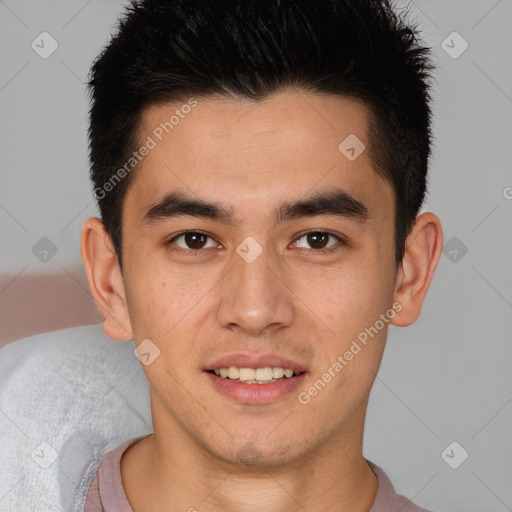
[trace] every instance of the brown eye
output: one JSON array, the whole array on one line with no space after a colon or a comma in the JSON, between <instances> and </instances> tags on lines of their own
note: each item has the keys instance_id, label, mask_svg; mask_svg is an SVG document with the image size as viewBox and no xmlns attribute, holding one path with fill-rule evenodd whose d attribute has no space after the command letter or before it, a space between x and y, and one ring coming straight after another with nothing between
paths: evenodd
<instances>
[{"instance_id":1,"label":"brown eye","mask_svg":"<svg viewBox=\"0 0 512 512\"><path fill-rule=\"evenodd\" d=\"M327 244L330 236L324 233L317 232L315 233L310 233L306 235L307 241L310 246L315 249L324 249Z\"/></svg>"},{"instance_id":2,"label":"brown eye","mask_svg":"<svg viewBox=\"0 0 512 512\"><path fill-rule=\"evenodd\" d=\"M194 249L199 249L203 248L206 242L207 238L206 236L200 233L188 233L184 235L184 239L185 243L189 248Z\"/></svg>"},{"instance_id":3,"label":"brown eye","mask_svg":"<svg viewBox=\"0 0 512 512\"><path fill-rule=\"evenodd\" d=\"M296 242L297 247L304 249L312 249L320 252L331 247L331 246L336 245L336 242L344 244L344 241L339 237L333 234L326 232L316 231L307 233L298 238ZM304 240L304 243L299 241Z\"/></svg>"},{"instance_id":4,"label":"brown eye","mask_svg":"<svg viewBox=\"0 0 512 512\"><path fill-rule=\"evenodd\" d=\"M203 233L199 232L191 232L193 231L183 233L173 238L168 244L175 244L182 249L193 251L216 246L215 245L215 242L208 236ZM206 244L210 243L210 245Z\"/></svg>"}]
</instances>

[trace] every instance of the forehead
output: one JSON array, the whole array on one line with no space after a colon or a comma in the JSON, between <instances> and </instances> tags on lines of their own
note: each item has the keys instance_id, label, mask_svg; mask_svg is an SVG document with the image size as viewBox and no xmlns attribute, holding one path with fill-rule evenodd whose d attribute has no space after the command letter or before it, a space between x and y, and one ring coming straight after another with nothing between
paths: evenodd
<instances>
[{"instance_id":1,"label":"forehead","mask_svg":"<svg viewBox=\"0 0 512 512\"><path fill-rule=\"evenodd\" d=\"M339 96L290 91L278 93L260 102L216 96L194 99L195 106L189 107L187 101L151 106L142 113L138 136L139 144L146 144L150 139L152 148L137 167L125 201L130 203L142 216L146 207L174 189L217 201L223 200L236 208L260 210L281 197L299 197L316 188L342 187L350 194L371 204L377 201L392 202L392 189L375 171L369 156L368 126L371 113L363 102Z\"/></svg>"}]
</instances>

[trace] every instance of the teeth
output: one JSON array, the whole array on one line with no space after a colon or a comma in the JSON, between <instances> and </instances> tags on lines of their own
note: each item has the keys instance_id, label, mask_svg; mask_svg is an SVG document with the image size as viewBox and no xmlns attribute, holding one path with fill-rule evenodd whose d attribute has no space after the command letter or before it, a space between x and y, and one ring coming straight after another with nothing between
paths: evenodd
<instances>
[{"instance_id":1,"label":"teeth","mask_svg":"<svg viewBox=\"0 0 512 512\"><path fill-rule=\"evenodd\" d=\"M240 369L238 367L232 366L227 369L227 377L230 379L235 379L239 378Z\"/></svg>"},{"instance_id":2,"label":"teeth","mask_svg":"<svg viewBox=\"0 0 512 512\"><path fill-rule=\"evenodd\" d=\"M239 378L242 382L243 381L255 380L255 370L251 368L240 368L239 373ZM228 373L228 377L230 377Z\"/></svg>"},{"instance_id":3,"label":"teeth","mask_svg":"<svg viewBox=\"0 0 512 512\"><path fill-rule=\"evenodd\" d=\"M235 366L231 366L227 368L214 369L215 374L223 378L228 378L232 380L239 380L246 383L255 384L265 384L284 378L282 377L290 378L294 375L294 371L290 369L286 369L279 367L248 368L240 368Z\"/></svg>"},{"instance_id":4,"label":"teeth","mask_svg":"<svg viewBox=\"0 0 512 512\"><path fill-rule=\"evenodd\" d=\"M272 380L273 376L273 368L271 367L266 367L264 368L260 368L256 369L255 376L255 380L260 381L265 381Z\"/></svg>"},{"instance_id":5,"label":"teeth","mask_svg":"<svg viewBox=\"0 0 512 512\"><path fill-rule=\"evenodd\" d=\"M284 375L284 369L280 367L274 367L273 370L273 377L277 379L282 378Z\"/></svg>"}]
</instances>

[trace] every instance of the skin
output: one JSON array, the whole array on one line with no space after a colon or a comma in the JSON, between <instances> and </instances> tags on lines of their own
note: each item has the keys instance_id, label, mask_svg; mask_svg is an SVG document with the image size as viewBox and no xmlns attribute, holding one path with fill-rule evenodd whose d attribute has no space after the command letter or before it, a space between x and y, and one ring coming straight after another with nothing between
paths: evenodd
<instances>
[{"instance_id":1,"label":"skin","mask_svg":"<svg viewBox=\"0 0 512 512\"><path fill-rule=\"evenodd\" d=\"M384 352L388 324L305 406L296 397L317 381L350 346L353 340L396 303L402 306L390 323L401 327L416 321L442 250L441 221L432 213L420 214L407 241L405 256L398 268L394 258L394 194L391 185L377 174L366 150L354 161L349 161L337 148L349 134L354 134L368 146L367 129L370 113L363 103L347 98L287 90L258 103L223 97L206 97L142 160L123 203L123 271L122 275L111 242L98 218L87 219L82 231L81 252L93 296L103 314L105 334L116 340L151 340L162 353L150 366L141 365L150 384L154 434L134 444L121 459L121 473L126 495L134 511L165 510L249 511L260 509L270 512L299 510L369 512L377 491L377 479L361 454L367 401ZM264 406L238 403L217 392L203 371L206 363L233 351L254 354L274 353L304 363L308 373L299 390ZM270 214L278 204L341 188L368 208L368 220L322 215L294 219L276 224ZM141 221L148 209L171 190L231 207L238 221L236 226L188 215L150 224ZM180 105L151 106L142 117L139 134L141 142ZM207 247L191 256L183 237L168 246L164 244L181 233L195 230L208 234ZM323 254L302 234L312 231L328 232L345 238L346 246L334 238L327 239L332 252ZM264 251L249 264L235 250L246 237L253 237Z\"/></svg>"}]
</instances>

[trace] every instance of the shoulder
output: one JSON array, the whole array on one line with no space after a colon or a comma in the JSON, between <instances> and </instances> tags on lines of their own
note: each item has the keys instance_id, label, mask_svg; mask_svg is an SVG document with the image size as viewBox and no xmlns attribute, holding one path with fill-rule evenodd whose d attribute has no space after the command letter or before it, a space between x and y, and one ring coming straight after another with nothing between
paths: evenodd
<instances>
[{"instance_id":1,"label":"shoulder","mask_svg":"<svg viewBox=\"0 0 512 512\"><path fill-rule=\"evenodd\" d=\"M129 446L147 436L145 435L124 442L109 452L103 455L101 459L101 463L95 475L88 492L85 504L84 512L97 512L103 510L115 510L119 512L131 512L132 510L125 494L122 482L120 466L120 461L122 456Z\"/></svg>"},{"instance_id":2,"label":"shoulder","mask_svg":"<svg viewBox=\"0 0 512 512\"><path fill-rule=\"evenodd\" d=\"M409 499L403 495L397 494L392 483L384 470L372 462L367 460L367 462L377 477L378 483L378 488L375 500L370 512L394 512L399 509L402 512L433 512L433 511L422 508L415 504Z\"/></svg>"},{"instance_id":3,"label":"shoulder","mask_svg":"<svg viewBox=\"0 0 512 512\"><path fill-rule=\"evenodd\" d=\"M134 341L120 342L112 340L105 335L101 325L91 325L51 332L16 341L0 350L0 432L2 439L0 446L0 496L5 496L1 504L10 510L53 509L59 503L61 510L75 510L72 505L89 485L102 453L123 441L152 430L149 397L149 386L138 361L133 354Z\"/></svg>"}]
</instances>

